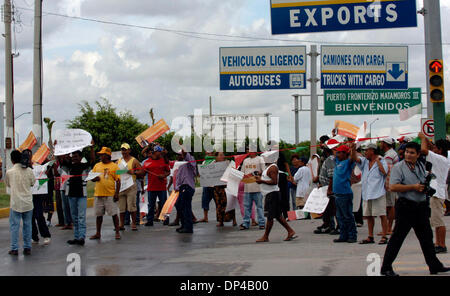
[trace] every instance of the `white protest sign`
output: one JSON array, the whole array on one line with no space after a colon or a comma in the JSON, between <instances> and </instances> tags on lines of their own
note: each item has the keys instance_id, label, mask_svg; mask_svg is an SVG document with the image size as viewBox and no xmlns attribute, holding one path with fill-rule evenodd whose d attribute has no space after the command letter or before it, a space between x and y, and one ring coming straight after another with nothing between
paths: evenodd
<instances>
[{"instance_id":1,"label":"white protest sign","mask_svg":"<svg viewBox=\"0 0 450 296\"><path fill-rule=\"evenodd\" d=\"M132 175L125 173L120 176L121 185L120 190L121 193L134 185L134 181ZM123 170L128 169L128 166L124 159L121 159L121 160L118 164L120 170Z\"/></svg>"},{"instance_id":2,"label":"white protest sign","mask_svg":"<svg viewBox=\"0 0 450 296\"><path fill-rule=\"evenodd\" d=\"M90 181L101 175L101 173L98 173L90 171L88 174L88 175L85 180L86 182L89 181Z\"/></svg>"},{"instance_id":3,"label":"white protest sign","mask_svg":"<svg viewBox=\"0 0 450 296\"><path fill-rule=\"evenodd\" d=\"M227 168L230 162L226 161L222 161L224 162L215 162L207 165L199 166L198 169L200 176L200 185L203 187L207 187L220 186L227 185L226 183L220 180Z\"/></svg>"},{"instance_id":4,"label":"white protest sign","mask_svg":"<svg viewBox=\"0 0 450 296\"><path fill-rule=\"evenodd\" d=\"M229 212L233 210L238 206L238 202L237 197L229 192L228 189L225 190L227 198L227 203L226 212Z\"/></svg>"},{"instance_id":5,"label":"white protest sign","mask_svg":"<svg viewBox=\"0 0 450 296\"><path fill-rule=\"evenodd\" d=\"M244 173L238 170L232 168L230 171L228 176L227 189L231 195L237 196L239 191L239 185L244 176Z\"/></svg>"},{"instance_id":6,"label":"white protest sign","mask_svg":"<svg viewBox=\"0 0 450 296\"><path fill-rule=\"evenodd\" d=\"M231 170L231 169L235 167L235 162L233 161L231 161L226 169L224 173L220 179L220 180L224 182L228 182L228 176Z\"/></svg>"},{"instance_id":7,"label":"white protest sign","mask_svg":"<svg viewBox=\"0 0 450 296\"><path fill-rule=\"evenodd\" d=\"M82 149L88 146L91 146L92 138L91 134L86 131L79 129L68 129L66 130L62 130L57 132L55 138L57 142L55 146L55 151L54 155L56 156L65 155Z\"/></svg>"},{"instance_id":8,"label":"white protest sign","mask_svg":"<svg viewBox=\"0 0 450 296\"><path fill-rule=\"evenodd\" d=\"M33 172L36 180L34 185L32 188L32 194L35 195L48 194L48 186L47 182L41 185L39 184L39 180L45 179L48 177L45 173L47 169L48 165L48 162L47 164L42 166L40 165L34 165L33 168Z\"/></svg>"},{"instance_id":9,"label":"white protest sign","mask_svg":"<svg viewBox=\"0 0 450 296\"><path fill-rule=\"evenodd\" d=\"M358 212L359 209L361 204L362 192L362 183L360 182L355 184L354 184L351 186L353 194L353 212ZM356 172L355 172L355 175L359 175ZM356 171L356 169L359 167L355 167L355 170Z\"/></svg>"},{"instance_id":10,"label":"white protest sign","mask_svg":"<svg viewBox=\"0 0 450 296\"><path fill-rule=\"evenodd\" d=\"M314 189L309 196L305 205L303 209L303 212L307 212L311 213L322 214L325 210L328 204L329 200L327 196L328 185L324 187Z\"/></svg>"}]
</instances>

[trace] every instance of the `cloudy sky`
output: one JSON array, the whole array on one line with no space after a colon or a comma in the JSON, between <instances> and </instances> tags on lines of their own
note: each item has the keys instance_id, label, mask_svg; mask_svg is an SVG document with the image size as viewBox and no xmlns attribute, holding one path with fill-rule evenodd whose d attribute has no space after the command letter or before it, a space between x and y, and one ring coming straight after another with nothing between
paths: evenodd
<instances>
[{"instance_id":1,"label":"cloudy sky","mask_svg":"<svg viewBox=\"0 0 450 296\"><path fill-rule=\"evenodd\" d=\"M293 41L259 41L221 37L193 35L104 24L44 14L43 21L44 85L43 94L43 116L56 120L55 129L63 129L68 121L78 114L78 103L83 100L93 103L101 97L107 97L117 109L130 111L142 121L149 123L148 109L154 108L157 119L163 118L170 124L174 118L191 114L197 107L208 113L208 97L213 96L213 113L269 113L280 118L280 137L290 142L294 142L294 118L292 93L308 94L309 90L294 92L289 90L259 91L219 91L218 47L227 46L267 46L290 45L320 45L324 42L390 43L424 44L423 17L418 15L418 28L306 34L299 35L271 36L269 0L230 0L224 1L202 0L146 0L44 0L43 5L44 12L61 14L136 25L196 32L283 39ZM33 0L14 0L17 22L14 46L21 55L14 59L15 103L16 116L32 110L33 14ZM424 46L412 44L409 48L410 87L421 87L425 90L425 69ZM396 126L401 132L419 131L420 120L419 115L406 122L398 122L398 116L379 115L380 120L374 124L374 135L386 135L392 126ZM370 122L378 116L325 117L321 111L318 115L318 135L329 133L336 119L346 120L359 126L364 121ZM15 122L21 142L32 127L32 115L24 115ZM450 1L441 1L442 28L450 27ZM300 116L301 140L309 139L309 115L306 111ZM450 61L450 35L443 30L444 60ZM0 77L0 100L4 100L4 73ZM4 56L4 42L2 38L1 55ZM0 68L4 69L4 59L0 58ZM447 78L446 89L449 96L450 85ZM305 98L305 107L310 106ZM445 76L450 77L449 70ZM418 8L422 2L418 0Z\"/></svg>"}]
</instances>

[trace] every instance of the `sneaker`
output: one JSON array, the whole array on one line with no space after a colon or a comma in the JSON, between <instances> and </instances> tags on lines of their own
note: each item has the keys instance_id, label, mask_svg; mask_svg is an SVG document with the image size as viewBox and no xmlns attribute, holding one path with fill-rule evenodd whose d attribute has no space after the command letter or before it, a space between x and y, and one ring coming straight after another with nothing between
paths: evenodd
<instances>
[{"instance_id":1,"label":"sneaker","mask_svg":"<svg viewBox=\"0 0 450 296\"><path fill-rule=\"evenodd\" d=\"M23 253L26 257L27 256L31 255L31 249L27 248L26 247L23 251Z\"/></svg>"},{"instance_id":2,"label":"sneaker","mask_svg":"<svg viewBox=\"0 0 450 296\"><path fill-rule=\"evenodd\" d=\"M170 221L169 222L169 218L166 218L163 223L164 226L168 226Z\"/></svg>"},{"instance_id":3,"label":"sneaker","mask_svg":"<svg viewBox=\"0 0 450 296\"><path fill-rule=\"evenodd\" d=\"M150 221L146 223L145 226L154 226L154 223L151 221Z\"/></svg>"},{"instance_id":4,"label":"sneaker","mask_svg":"<svg viewBox=\"0 0 450 296\"><path fill-rule=\"evenodd\" d=\"M39 240L32 240L32 244L39 244Z\"/></svg>"},{"instance_id":5,"label":"sneaker","mask_svg":"<svg viewBox=\"0 0 450 296\"><path fill-rule=\"evenodd\" d=\"M77 242L78 245L83 246L85 245L85 240L83 237L81 240L80 238Z\"/></svg>"},{"instance_id":6,"label":"sneaker","mask_svg":"<svg viewBox=\"0 0 450 296\"><path fill-rule=\"evenodd\" d=\"M436 246L435 249L436 254L443 253L447 253L447 249L446 247Z\"/></svg>"},{"instance_id":7,"label":"sneaker","mask_svg":"<svg viewBox=\"0 0 450 296\"><path fill-rule=\"evenodd\" d=\"M51 221L47 221L47 227L52 227Z\"/></svg>"},{"instance_id":8,"label":"sneaker","mask_svg":"<svg viewBox=\"0 0 450 296\"><path fill-rule=\"evenodd\" d=\"M11 250L7 253L13 256L18 256L18 250Z\"/></svg>"},{"instance_id":9,"label":"sneaker","mask_svg":"<svg viewBox=\"0 0 450 296\"><path fill-rule=\"evenodd\" d=\"M46 245L50 244L51 240L51 238L44 238L44 245Z\"/></svg>"}]
</instances>

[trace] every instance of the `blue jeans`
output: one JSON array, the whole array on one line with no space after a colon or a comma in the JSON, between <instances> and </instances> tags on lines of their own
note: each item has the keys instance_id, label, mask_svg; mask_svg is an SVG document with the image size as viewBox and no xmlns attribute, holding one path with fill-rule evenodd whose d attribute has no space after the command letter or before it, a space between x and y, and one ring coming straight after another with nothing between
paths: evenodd
<instances>
[{"instance_id":1,"label":"blue jeans","mask_svg":"<svg viewBox=\"0 0 450 296\"><path fill-rule=\"evenodd\" d=\"M296 188L290 188L289 190L291 199L292 211L295 211L297 207L296 206Z\"/></svg>"},{"instance_id":2,"label":"blue jeans","mask_svg":"<svg viewBox=\"0 0 450 296\"><path fill-rule=\"evenodd\" d=\"M209 205L212 199L213 201L214 199L214 187L203 187L202 194L202 208L207 211L209 211Z\"/></svg>"},{"instance_id":3,"label":"blue jeans","mask_svg":"<svg viewBox=\"0 0 450 296\"><path fill-rule=\"evenodd\" d=\"M61 190L61 196L62 204L64 215L64 221L66 225L72 224L72 216L70 210L70 204L68 196L65 193L65 191Z\"/></svg>"},{"instance_id":4,"label":"blue jeans","mask_svg":"<svg viewBox=\"0 0 450 296\"><path fill-rule=\"evenodd\" d=\"M181 225L182 228L188 231L193 231L192 202L192 198L195 192L194 189L187 185L182 185L179 189L179 197L177 203L177 211L179 214Z\"/></svg>"},{"instance_id":5,"label":"blue jeans","mask_svg":"<svg viewBox=\"0 0 450 296\"><path fill-rule=\"evenodd\" d=\"M340 239L343 240L353 239L357 240L357 232L355 220L353 212L353 194L335 194L335 198L337 213L337 218L340 229Z\"/></svg>"},{"instance_id":6,"label":"blue jeans","mask_svg":"<svg viewBox=\"0 0 450 296\"><path fill-rule=\"evenodd\" d=\"M74 237L76 240L85 239L86 235L86 218L87 198L85 197L69 197L70 207L70 211L72 215L72 219L74 228Z\"/></svg>"},{"instance_id":7,"label":"blue jeans","mask_svg":"<svg viewBox=\"0 0 450 296\"><path fill-rule=\"evenodd\" d=\"M147 221L149 222L153 222L154 218L156 201L157 197L159 198L159 202L161 206L162 207L165 203L167 199L167 191L163 190L165 191L149 191L148 194L148 208Z\"/></svg>"},{"instance_id":8,"label":"blue jeans","mask_svg":"<svg viewBox=\"0 0 450 296\"><path fill-rule=\"evenodd\" d=\"M33 210L21 213L10 209L10 215L9 220L10 224L11 246L11 250L18 250L19 247L18 244L20 228L20 221L23 220L23 233L24 249L31 249L32 229L32 222Z\"/></svg>"},{"instance_id":9,"label":"blue jeans","mask_svg":"<svg viewBox=\"0 0 450 296\"><path fill-rule=\"evenodd\" d=\"M243 221L243 225L248 228L250 227L250 224L253 202L255 202L257 213L259 226L264 226L265 224L263 205L263 197L261 193L259 192L245 192L244 195L244 210L245 212Z\"/></svg>"}]
</instances>

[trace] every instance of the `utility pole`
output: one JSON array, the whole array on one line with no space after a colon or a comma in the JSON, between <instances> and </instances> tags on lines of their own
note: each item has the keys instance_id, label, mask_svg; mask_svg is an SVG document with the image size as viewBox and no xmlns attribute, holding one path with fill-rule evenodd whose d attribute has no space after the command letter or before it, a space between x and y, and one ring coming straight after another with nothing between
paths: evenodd
<instances>
[{"instance_id":1,"label":"utility pole","mask_svg":"<svg viewBox=\"0 0 450 296\"><path fill-rule=\"evenodd\" d=\"M443 58L442 49L441 17L440 12L440 0L424 0L424 9L418 13L424 14L424 20L426 56L426 63L427 107L427 117L434 119L435 135L435 140L446 139L445 103L432 103L431 101L429 75L429 71L428 64L430 60Z\"/></svg>"},{"instance_id":2,"label":"utility pole","mask_svg":"<svg viewBox=\"0 0 450 296\"><path fill-rule=\"evenodd\" d=\"M42 0L35 0L35 7L34 30L34 53L33 76L33 132L37 139L38 148L43 142L42 115L42 34Z\"/></svg>"},{"instance_id":3,"label":"utility pole","mask_svg":"<svg viewBox=\"0 0 450 296\"><path fill-rule=\"evenodd\" d=\"M294 103L295 121L295 144L298 145L299 143L299 96L301 95L296 94L292 96L294 97Z\"/></svg>"},{"instance_id":4,"label":"utility pole","mask_svg":"<svg viewBox=\"0 0 450 296\"><path fill-rule=\"evenodd\" d=\"M0 143L0 147L2 163L1 169L2 173L2 179L3 177L4 179L6 170L5 171L6 165L6 154L5 149L4 132L5 122L4 113L5 103L1 102L0 103Z\"/></svg>"},{"instance_id":5,"label":"utility pole","mask_svg":"<svg viewBox=\"0 0 450 296\"><path fill-rule=\"evenodd\" d=\"M5 152L6 156L4 162L6 162L6 170L12 167L10 155L14 144L14 109L13 94L12 71L12 61L11 25L12 19L11 0L4 0L4 12L5 34L5 94L6 116L6 139L3 138L0 140L5 142Z\"/></svg>"},{"instance_id":6,"label":"utility pole","mask_svg":"<svg viewBox=\"0 0 450 296\"><path fill-rule=\"evenodd\" d=\"M310 156L311 156L317 153L317 149L316 145L317 141L317 121L318 103L317 84L320 80L317 77L317 57L320 55L317 51L317 45L311 45L311 50L309 54L308 54L311 58L311 78L307 80L311 82L311 122L310 126L311 131L310 142L311 143Z\"/></svg>"}]
</instances>

